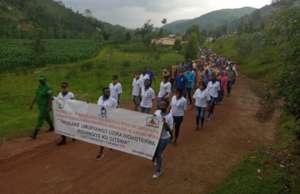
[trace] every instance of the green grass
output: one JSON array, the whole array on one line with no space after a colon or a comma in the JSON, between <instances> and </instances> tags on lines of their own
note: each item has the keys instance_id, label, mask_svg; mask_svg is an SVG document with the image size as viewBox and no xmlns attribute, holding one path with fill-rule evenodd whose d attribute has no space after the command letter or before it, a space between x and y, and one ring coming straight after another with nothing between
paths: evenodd
<instances>
[{"instance_id":1,"label":"green grass","mask_svg":"<svg viewBox=\"0 0 300 194\"><path fill-rule=\"evenodd\" d=\"M295 138L294 131L297 126L295 118L291 115L283 114L281 120L281 126L277 129L278 142L269 148L263 147L259 148L244 159L233 171L215 191L210 194L300 194L300 166L299 143ZM259 169L261 173L258 173Z\"/></svg>"},{"instance_id":2,"label":"green grass","mask_svg":"<svg viewBox=\"0 0 300 194\"><path fill-rule=\"evenodd\" d=\"M84 100L90 102L96 103L98 98L101 94L102 88L110 83L112 75L116 74L120 76L120 80L123 86L124 94L121 96L123 101L130 99L130 91L133 71L142 70L149 64L156 75L160 75L160 71L163 67L167 67L179 61L183 61L183 57L172 50L168 50L164 49L154 52L147 48L142 52L126 52L122 50L126 45L117 46L113 45L104 47L94 58L75 63L52 65L48 65L44 67L24 72L21 71L1 73L0 78L0 138L10 138L27 135L30 133L35 124L36 115L36 111L30 111L29 106L34 95L38 84L36 80L37 75L42 74L48 76L49 84L53 89L55 94L58 94L61 81L68 81L70 84L70 88L75 94L77 99ZM158 91L159 81L159 76L154 80L154 88ZM133 45L127 45L130 47Z\"/></svg>"},{"instance_id":3,"label":"green grass","mask_svg":"<svg viewBox=\"0 0 300 194\"><path fill-rule=\"evenodd\" d=\"M225 179L224 183L216 189L216 191L210 194L275 194L274 191L283 191L284 187L281 183L283 176L283 172L278 168L271 166L266 167L263 163L267 160L266 155L261 151L249 155L249 157L241 162L237 169L235 169L231 175ZM257 173L260 169L261 173ZM280 192L276 192L277 194L282 193Z\"/></svg>"},{"instance_id":4,"label":"green grass","mask_svg":"<svg viewBox=\"0 0 300 194\"><path fill-rule=\"evenodd\" d=\"M34 54L32 48L32 43L30 40L12 39L0 39L0 70L14 70L17 68L27 69L36 66L42 66L46 64L54 64L72 62L85 59L96 55L99 50L100 46L92 40L65 39L51 39L43 40L45 48L45 51L41 54L39 56L38 62L34 62Z\"/></svg>"}]
</instances>

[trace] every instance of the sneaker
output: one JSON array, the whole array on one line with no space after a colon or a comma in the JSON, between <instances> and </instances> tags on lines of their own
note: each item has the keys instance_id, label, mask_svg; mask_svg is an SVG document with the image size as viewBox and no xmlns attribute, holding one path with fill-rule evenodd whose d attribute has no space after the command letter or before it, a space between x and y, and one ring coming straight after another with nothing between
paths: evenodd
<instances>
[{"instance_id":1,"label":"sneaker","mask_svg":"<svg viewBox=\"0 0 300 194\"><path fill-rule=\"evenodd\" d=\"M155 179L159 178L161 175L161 173L159 172L157 172L153 174L152 178Z\"/></svg>"},{"instance_id":2,"label":"sneaker","mask_svg":"<svg viewBox=\"0 0 300 194\"><path fill-rule=\"evenodd\" d=\"M104 154L100 155L99 154L96 158L96 160L102 160L104 158Z\"/></svg>"}]
</instances>

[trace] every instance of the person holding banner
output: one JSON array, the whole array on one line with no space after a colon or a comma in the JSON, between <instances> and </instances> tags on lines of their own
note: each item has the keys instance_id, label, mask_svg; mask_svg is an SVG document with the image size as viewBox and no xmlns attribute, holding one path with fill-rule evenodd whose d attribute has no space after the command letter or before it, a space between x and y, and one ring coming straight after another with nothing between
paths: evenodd
<instances>
[{"instance_id":1,"label":"person holding banner","mask_svg":"<svg viewBox=\"0 0 300 194\"><path fill-rule=\"evenodd\" d=\"M182 89L181 91L178 87L175 94L172 98L171 103L171 110L175 125L175 136L174 145L176 145L178 137L179 137L180 129L181 125L183 121L185 111L187 108L187 101L185 97L183 96Z\"/></svg>"},{"instance_id":2,"label":"person holding banner","mask_svg":"<svg viewBox=\"0 0 300 194\"><path fill-rule=\"evenodd\" d=\"M155 99L155 93L153 89L151 87L151 83L150 79L146 79L144 83L144 88L142 88L141 98L142 98L140 106L142 114L143 113L148 113L148 115L151 111L154 99Z\"/></svg>"},{"instance_id":3,"label":"person holding banner","mask_svg":"<svg viewBox=\"0 0 300 194\"><path fill-rule=\"evenodd\" d=\"M38 133L44 122L46 120L50 127L48 131L49 132L55 131L54 130L54 128L53 123L50 116L52 101L52 89L48 86L46 77L42 75L41 74L38 78L39 84L38 88L37 88L35 97L32 102L30 109L32 110L33 107L36 102L38 109L38 116L36 126L32 135L31 136L32 139L36 139Z\"/></svg>"},{"instance_id":4,"label":"person holding banner","mask_svg":"<svg viewBox=\"0 0 300 194\"><path fill-rule=\"evenodd\" d=\"M122 92L122 86L118 79L118 76L116 75L114 75L112 79L112 83L109 84L110 94L111 92L111 97L115 99L117 102L119 107L120 103L120 100Z\"/></svg>"},{"instance_id":5,"label":"person holding banner","mask_svg":"<svg viewBox=\"0 0 300 194\"><path fill-rule=\"evenodd\" d=\"M171 141L173 136L172 137L173 119L172 114L168 111L169 107L169 103L167 99L163 99L160 104L160 109L157 110L153 115L159 118L163 121L163 127L158 145L156 150L154 156L153 160L155 168L155 171L152 177L155 179L159 178L161 176L162 160L162 155L167 146Z\"/></svg>"},{"instance_id":6,"label":"person holding banner","mask_svg":"<svg viewBox=\"0 0 300 194\"><path fill-rule=\"evenodd\" d=\"M68 82L62 82L61 85L61 91L58 95L57 98L65 100L65 101L74 99L75 97L73 93L69 91L69 86ZM61 141L56 145L60 146L65 145L66 143L66 136L62 135L61 137ZM73 141L76 139L72 139Z\"/></svg>"},{"instance_id":7,"label":"person holding banner","mask_svg":"<svg viewBox=\"0 0 300 194\"><path fill-rule=\"evenodd\" d=\"M111 96L111 93L109 88L108 87L104 87L102 93L103 91L103 95L98 99L98 103L97 103L101 111L100 110L101 114L102 117L106 117L107 110L112 109L113 109L117 108L118 104L117 100ZM101 160L104 156L104 148L105 147L101 146L100 147L99 153L96 158L97 160Z\"/></svg>"}]
</instances>

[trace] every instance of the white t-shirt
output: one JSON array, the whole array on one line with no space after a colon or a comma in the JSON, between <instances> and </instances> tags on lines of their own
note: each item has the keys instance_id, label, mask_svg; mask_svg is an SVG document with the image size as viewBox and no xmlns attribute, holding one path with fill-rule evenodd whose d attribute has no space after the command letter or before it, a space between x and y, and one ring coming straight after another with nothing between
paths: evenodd
<instances>
[{"instance_id":1,"label":"white t-shirt","mask_svg":"<svg viewBox=\"0 0 300 194\"><path fill-rule=\"evenodd\" d=\"M220 86L220 82L218 81L217 80L214 84L211 80L208 84L207 88L208 92L211 97L217 98L219 94L218 95L218 91L222 90L221 89Z\"/></svg>"},{"instance_id":2,"label":"white t-shirt","mask_svg":"<svg viewBox=\"0 0 300 194\"><path fill-rule=\"evenodd\" d=\"M166 119L166 123L167 123L171 131L173 128L173 117L171 113L169 113L165 116L163 117ZM171 137L171 135L168 131L163 128L161 135L161 137L159 138L163 139L167 139ZM154 114L157 117L162 120L163 119L162 117L161 110L156 110Z\"/></svg>"},{"instance_id":3,"label":"white t-shirt","mask_svg":"<svg viewBox=\"0 0 300 194\"><path fill-rule=\"evenodd\" d=\"M150 80L150 76L148 74L142 75L144 74L141 74L139 79L140 81L139 85L140 83L140 87L141 89L144 88L144 83L146 79Z\"/></svg>"},{"instance_id":4,"label":"white t-shirt","mask_svg":"<svg viewBox=\"0 0 300 194\"><path fill-rule=\"evenodd\" d=\"M132 96L140 96L141 87L140 86L140 79L138 79L134 78L132 84Z\"/></svg>"},{"instance_id":5,"label":"white t-shirt","mask_svg":"<svg viewBox=\"0 0 300 194\"><path fill-rule=\"evenodd\" d=\"M154 90L150 87L150 88L147 89L149 90L144 90L146 89L142 88L142 93L141 95L142 99L140 106L146 108L152 108L152 100L156 99L155 98L155 94Z\"/></svg>"},{"instance_id":6,"label":"white t-shirt","mask_svg":"<svg viewBox=\"0 0 300 194\"><path fill-rule=\"evenodd\" d=\"M184 113L187 108L187 100L183 97L182 97L179 99L178 100L176 96L173 96L171 102L171 109L172 115L177 117L182 116L184 116Z\"/></svg>"},{"instance_id":7,"label":"white t-shirt","mask_svg":"<svg viewBox=\"0 0 300 194\"><path fill-rule=\"evenodd\" d=\"M118 102L119 94L123 93L122 92L122 85L119 83L118 83L114 85L111 83L110 82L109 87L111 95L111 97L117 100Z\"/></svg>"},{"instance_id":8,"label":"white t-shirt","mask_svg":"<svg viewBox=\"0 0 300 194\"><path fill-rule=\"evenodd\" d=\"M171 87L172 87L170 82L169 81L165 83L165 82L162 81L160 84L160 90L158 96L158 98L161 98L164 97L168 92L170 95L171 91Z\"/></svg>"},{"instance_id":9,"label":"white t-shirt","mask_svg":"<svg viewBox=\"0 0 300 194\"><path fill-rule=\"evenodd\" d=\"M60 92L57 97L60 99L69 100L76 98L75 97L73 93L71 92L69 92L65 95L62 94L62 92Z\"/></svg>"},{"instance_id":10,"label":"white t-shirt","mask_svg":"<svg viewBox=\"0 0 300 194\"><path fill-rule=\"evenodd\" d=\"M117 99L115 99L111 97L104 101L103 96L102 95L101 98L100 96L97 103L102 109L102 107L108 109L113 109L117 108L118 104L116 100Z\"/></svg>"},{"instance_id":11,"label":"white t-shirt","mask_svg":"<svg viewBox=\"0 0 300 194\"><path fill-rule=\"evenodd\" d=\"M211 98L209 94L207 89L206 89L202 91L199 89L197 89L194 94L193 97L195 100L195 106L197 107L206 108L208 103L208 102Z\"/></svg>"}]
</instances>

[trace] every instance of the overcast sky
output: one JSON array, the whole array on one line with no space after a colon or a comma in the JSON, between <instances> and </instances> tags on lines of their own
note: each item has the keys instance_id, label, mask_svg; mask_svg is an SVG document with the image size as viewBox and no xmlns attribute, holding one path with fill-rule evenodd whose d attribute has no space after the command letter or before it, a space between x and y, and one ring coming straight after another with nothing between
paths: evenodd
<instances>
[{"instance_id":1,"label":"overcast sky","mask_svg":"<svg viewBox=\"0 0 300 194\"><path fill-rule=\"evenodd\" d=\"M139 27L149 19L151 19L155 26L161 26L161 20L167 17L169 23L170 22L180 19L194 18L214 10L229 8L238 8L248 6L260 8L267 4L269 4L271 0L62 0L67 6L84 13L84 9L90 9L95 17L101 20L114 24L119 24L131 28Z\"/></svg>"}]
</instances>

